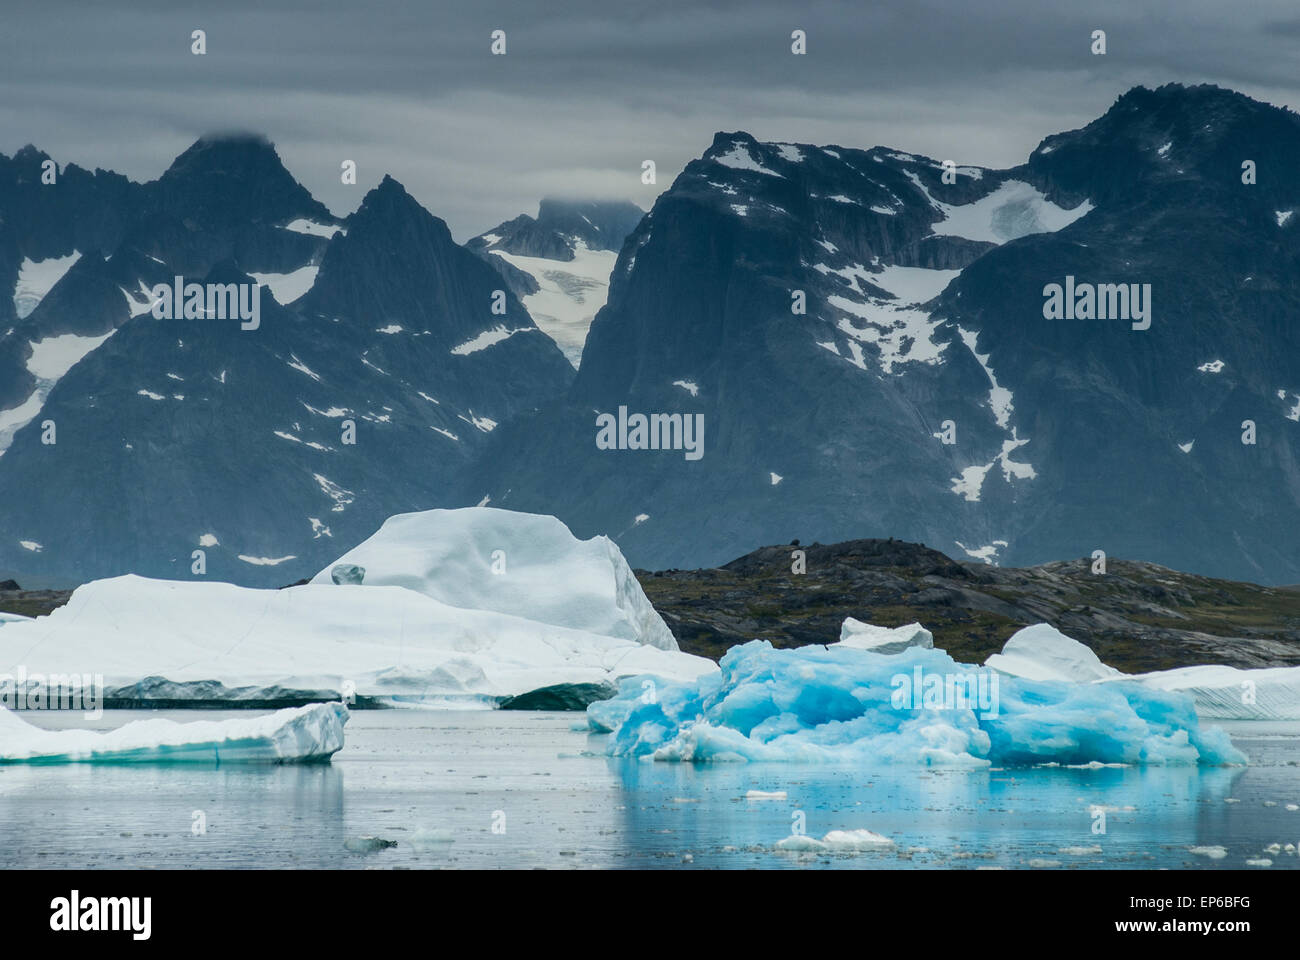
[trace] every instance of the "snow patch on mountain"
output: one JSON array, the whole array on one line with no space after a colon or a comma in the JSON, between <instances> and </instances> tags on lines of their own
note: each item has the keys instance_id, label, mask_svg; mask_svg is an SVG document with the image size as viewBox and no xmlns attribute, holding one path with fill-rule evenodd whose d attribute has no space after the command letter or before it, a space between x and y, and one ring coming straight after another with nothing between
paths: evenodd
<instances>
[{"instance_id":1,"label":"snow patch on mountain","mask_svg":"<svg viewBox=\"0 0 1300 960\"><path fill-rule=\"evenodd\" d=\"M945 217L931 226L933 234L1001 244L1026 235L1059 231L1091 211L1094 205L1087 199L1068 211L1049 201L1036 187L1022 181L1006 180L985 197L967 204L957 205L945 203L934 198L921 179L910 171L904 171L934 207Z\"/></svg>"},{"instance_id":2,"label":"snow patch on mountain","mask_svg":"<svg viewBox=\"0 0 1300 960\"><path fill-rule=\"evenodd\" d=\"M984 371L990 382L989 404L998 426L1005 429L1009 426L1010 417L1014 409L1012 392L1000 385L989 363L990 355L977 353L977 333L958 327L958 333L963 341Z\"/></svg>"},{"instance_id":3,"label":"snow patch on mountain","mask_svg":"<svg viewBox=\"0 0 1300 960\"><path fill-rule=\"evenodd\" d=\"M505 340L516 333L537 329L536 327L522 327L510 329L502 324L481 333L451 349L450 353L454 355L463 356L478 352Z\"/></svg>"},{"instance_id":4,"label":"snow patch on mountain","mask_svg":"<svg viewBox=\"0 0 1300 960\"><path fill-rule=\"evenodd\" d=\"M31 354L25 366L37 381L34 390L22 404L8 410L0 411L0 456L4 455L12 443L14 435L37 416L54 386L71 368L109 339L115 331L97 336L85 336L74 334L65 334L30 342Z\"/></svg>"},{"instance_id":5,"label":"snow patch on mountain","mask_svg":"<svg viewBox=\"0 0 1300 960\"><path fill-rule=\"evenodd\" d=\"M995 466L1001 466L1004 481L1035 479L1037 474L1032 464L1019 462L1012 459L1011 455L1016 449L1029 443L1029 439L1020 439L1012 427L1011 437L1003 442L1001 452L991 461L986 464L968 466L961 471L958 477L950 478L952 492L962 497L969 502L980 502L983 484L988 473Z\"/></svg>"},{"instance_id":6,"label":"snow patch on mountain","mask_svg":"<svg viewBox=\"0 0 1300 960\"><path fill-rule=\"evenodd\" d=\"M331 238L336 234L346 235L346 229L340 226L320 223L303 218L299 218L285 225L284 229L295 232L327 238Z\"/></svg>"},{"instance_id":7,"label":"snow patch on mountain","mask_svg":"<svg viewBox=\"0 0 1300 960\"><path fill-rule=\"evenodd\" d=\"M751 172L755 172L775 177L783 176L775 171L763 166L752 157L746 144L741 141L733 141L730 149L725 153L713 158L715 162L733 169Z\"/></svg>"},{"instance_id":8,"label":"snow patch on mountain","mask_svg":"<svg viewBox=\"0 0 1300 960\"><path fill-rule=\"evenodd\" d=\"M36 308L46 295L81 257L81 252L75 250L69 255L37 261L25 257L20 267L13 298L15 309L19 319L24 319Z\"/></svg>"},{"instance_id":9,"label":"snow patch on mountain","mask_svg":"<svg viewBox=\"0 0 1300 960\"><path fill-rule=\"evenodd\" d=\"M250 274L256 283L266 286L279 304L286 305L296 300L312 288L319 272L319 265L309 264L287 273L256 273Z\"/></svg>"}]
</instances>

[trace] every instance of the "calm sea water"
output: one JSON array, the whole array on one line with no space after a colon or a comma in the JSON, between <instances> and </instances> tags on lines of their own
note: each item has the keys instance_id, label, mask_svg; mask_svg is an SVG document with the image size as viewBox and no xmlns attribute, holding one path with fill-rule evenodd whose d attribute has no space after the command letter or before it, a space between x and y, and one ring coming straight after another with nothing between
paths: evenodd
<instances>
[{"instance_id":1,"label":"calm sea water","mask_svg":"<svg viewBox=\"0 0 1300 960\"><path fill-rule=\"evenodd\" d=\"M0 867L648 868L1123 868L1242 868L1247 860L1272 859L1271 871L1300 867L1296 854L1265 852L1270 844L1300 844L1300 784L1300 724L1224 723L1251 761L1249 769L1130 768L993 770L974 773L907 767L868 770L771 764L693 766L608 759L602 755L604 739L576 729L580 713L355 711L347 728L347 746L327 765L271 767L183 765L0 767ZM773 849L799 823L814 838L833 830L868 829L895 841L892 847L854 855L792 854ZM110 728L159 714L183 721L249 715L245 713L109 711L94 724L75 714L25 715L45 726ZM396 846L365 852L364 836L396 841ZM1193 847L1223 847L1220 858L1190 852ZM746 797L750 790L785 796Z\"/></svg>"}]
</instances>

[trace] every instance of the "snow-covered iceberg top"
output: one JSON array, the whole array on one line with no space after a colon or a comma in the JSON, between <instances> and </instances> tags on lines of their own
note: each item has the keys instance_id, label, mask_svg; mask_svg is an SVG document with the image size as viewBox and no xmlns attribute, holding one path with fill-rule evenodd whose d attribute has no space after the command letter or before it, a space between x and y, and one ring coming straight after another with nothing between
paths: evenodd
<instances>
[{"instance_id":1,"label":"snow-covered iceberg top","mask_svg":"<svg viewBox=\"0 0 1300 960\"><path fill-rule=\"evenodd\" d=\"M515 615L449 605L426 594L398 586L352 587L310 584L278 590L252 589L219 582L166 581L127 576L85 584L49 616L0 628L0 674L102 675L107 699L300 701L306 699L374 698L378 700L490 704L547 687L588 684L611 688L619 677L649 672L685 680L717 669L710 660L623 639L540 622Z\"/></svg>"},{"instance_id":2,"label":"snow-covered iceberg top","mask_svg":"<svg viewBox=\"0 0 1300 960\"><path fill-rule=\"evenodd\" d=\"M1055 680L1078 683L1120 678L1126 676L1119 671L1103 663L1091 649L1046 623L1040 623L1019 630L1005 643L1001 653L989 655L984 664L1008 675L1037 680Z\"/></svg>"},{"instance_id":3,"label":"snow-covered iceberg top","mask_svg":"<svg viewBox=\"0 0 1300 960\"><path fill-rule=\"evenodd\" d=\"M579 541L558 518L484 507L441 509L392 516L375 534L316 575L312 583L332 585L334 568L354 566L363 570L362 586L398 586L413 590L449 606L515 615L546 624L627 640L669 651L679 650L675 638L644 593L617 545L603 535Z\"/></svg>"},{"instance_id":4,"label":"snow-covered iceberg top","mask_svg":"<svg viewBox=\"0 0 1300 960\"><path fill-rule=\"evenodd\" d=\"M1008 676L1079 683L1136 682L1153 689L1187 694L1193 698L1199 716L1216 719L1300 720L1300 667L1246 669L1216 665L1194 666L1129 675L1103 663L1090 648L1043 623L1021 629L1008 640L1001 653L988 656L986 665Z\"/></svg>"},{"instance_id":5,"label":"snow-covered iceberg top","mask_svg":"<svg viewBox=\"0 0 1300 960\"><path fill-rule=\"evenodd\" d=\"M717 669L709 659L682 654L615 544L603 537L578 541L558 519L486 507L400 514L305 585L279 590L250 589L219 582L154 580L128 575L78 587L66 605L36 620L7 623L0 632L0 674L102 676L108 700L290 702L327 698L398 705L492 706L528 695L518 706L569 709L610 693L619 678L648 672L683 681Z\"/></svg>"},{"instance_id":6,"label":"snow-covered iceberg top","mask_svg":"<svg viewBox=\"0 0 1300 960\"><path fill-rule=\"evenodd\" d=\"M841 635L838 646L867 650L883 654L897 653L910 647L934 648L933 635L918 623L913 623L897 628L883 627L863 622L847 616L842 624Z\"/></svg>"},{"instance_id":7,"label":"snow-covered iceberg top","mask_svg":"<svg viewBox=\"0 0 1300 960\"><path fill-rule=\"evenodd\" d=\"M612 732L607 750L613 755L676 761L779 761L852 764L913 763L978 767L1035 764L1238 764L1246 760L1220 728L1201 728L1191 698L1130 682L1085 684L1011 678L985 667L959 664L941 650L910 647L892 656L838 645L776 650L768 642L757 640L731 648L720 661L721 671L684 684L640 677L623 683L618 697L587 707L593 729Z\"/></svg>"},{"instance_id":8,"label":"snow-covered iceberg top","mask_svg":"<svg viewBox=\"0 0 1300 960\"><path fill-rule=\"evenodd\" d=\"M82 762L115 763L142 762L169 763L291 763L325 761L343 747L348 711L342 703L321 703L250 718L180 723L165 719L138 720L106 733L79 729L44 730L27 723L15 713L0 707L0 763L59 763Z\"/></svg>"}]
</instances>

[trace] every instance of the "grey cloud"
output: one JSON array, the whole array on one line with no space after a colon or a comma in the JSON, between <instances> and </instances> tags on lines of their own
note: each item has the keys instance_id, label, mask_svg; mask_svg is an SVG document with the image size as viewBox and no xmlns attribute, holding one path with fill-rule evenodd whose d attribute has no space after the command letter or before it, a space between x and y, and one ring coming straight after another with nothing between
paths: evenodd
<instances>
[{"instance_id":1,"label":"grey cloud","mask_svg":"<svg viewBox=\"0 0 1300 960\"><path fill-rule=\"evenodd\" d=\"M337 213L352 211L365 189L390 172L462 239L535 206L545 192L625 197L645 206L719 129L746 129L762 138L862 146L882 144L988 166L1020 162L1044 135L1085 124L1134 83L1216 82L1280 104L1296 105L1296 21L1292 3L1264 0L1244 9L1206 0L1173 0L1139 9L1129 2L1050 6L1039 0L976 4L956 0L786 3L661 0L648 5L595 2L271 2L175 3L121 0L110 7L49 0L8 11L0 48L8 79L0 106L0 151L33 142L62 160L115 169L141 180L156 177L177 153L205 131L235 127L262 131L275 141L290 170ZM361 184L351 188L338 183L339 161L358 160ZM507 57L488 55L488 34L499 26L510 37ZM790 56L789 35L796 27L808 31L809 56ZM660 184L650 189L638 181L642 159L656 159ZM1108 56L1088 53L1089 32L1107 29ZM207 30L208 56L189 54L190 30Z\"/></svg>"}]
</instances>

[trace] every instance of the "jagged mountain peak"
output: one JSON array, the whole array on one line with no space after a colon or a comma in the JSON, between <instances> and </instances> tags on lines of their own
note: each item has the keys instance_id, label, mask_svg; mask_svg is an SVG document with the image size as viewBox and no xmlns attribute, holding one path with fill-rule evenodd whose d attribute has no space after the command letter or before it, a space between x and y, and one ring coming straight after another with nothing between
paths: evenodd
<instances>
[{"instance_id":1,"label":"jagged mountain peak","mask_svg":"<svg viewBox=\"0 0 1300 960\"><path fill-rule=\"evenodd\" d=\"M376 232L410 229L417 230L424 236L442 245L455 245L449 229L443 220L430 212L397 180L386 173L380 183L367 192L358 208L346 221L350 234L363 236Z\"/></svg>"},{"instance_id":2,"label":"jagged mountain peak","mask_svg":"<svg viewBox=\"0 0 1300 960\"><path fill-rule=\"evenodd\" d=\"M271 141L261 135L240 133L203 136L178 156L159 179L146 185L154 212L216 229L225 229L237 224L278 224L301 216L329 224L337 219L289 173Z\"/></svg>"},{"instance_id":3,"label":"jagged mountain peak","mask_svg":"<svg viewBox=\"0 0 1300 960\"><path fill-rule=\"evenodd\" d=\"M49 159L49 155L44 151L36 147L29 142L19 149L13 156L14 161L29 163L34 161L39 162ZM0 157L4 157L1 153Z\"/></svg>"}]
</instances>

